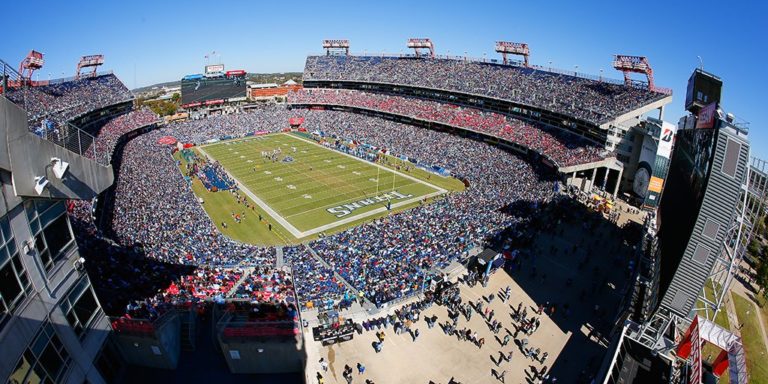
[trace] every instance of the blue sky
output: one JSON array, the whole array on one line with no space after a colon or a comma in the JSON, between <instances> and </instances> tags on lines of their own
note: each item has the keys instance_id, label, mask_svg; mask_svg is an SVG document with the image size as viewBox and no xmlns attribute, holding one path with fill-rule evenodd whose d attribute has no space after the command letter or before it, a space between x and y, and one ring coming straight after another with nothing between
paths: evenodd
<instances>
[{"instance_id":1,"label":"blue sky","mask_svg":"<svg viewBox=\"0 0 768 384\"><path fill-rule=\"evenodd\" d=\"M205 53L217 51L228 69L245 69L251 72L302 71L306 54L321 52L320 43L323 38L350 38L353 52L401 52L408 37L432 37L438 53L498 57L493 50L495 40L527 42L531 48L531 63L573 69L576 64L582 72L621 78L610 66L613 53L647 55L654 68L656 84L674 89L674 102L668 107L665 119L675 123L683 113L686 81L702 56L705 69L718 75L724 80L723 108L750 123L753 153L768 159L768 117L762 113L766 99L760 90L766 88L766 75L761 73L768 60L768 5L758 1L648 1L644 2L518 1L447 1L269 2L223 1L185 1L35 2L34 7L18 0L4 5L4 40L0 47L0 58L16 66L31 48L45 53L46 63L38 78L73 76L80 55L104 53L106 69L111 69L131 88L172 80L203 70Z\"/></svg>"}]
</instances>

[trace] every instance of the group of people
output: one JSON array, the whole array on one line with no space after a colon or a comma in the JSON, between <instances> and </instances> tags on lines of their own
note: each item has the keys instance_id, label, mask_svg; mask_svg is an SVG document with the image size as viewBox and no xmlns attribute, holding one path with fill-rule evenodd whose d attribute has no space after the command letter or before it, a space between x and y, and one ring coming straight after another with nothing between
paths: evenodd
<instances>
[{"instance_id":1,"label":"group of people","mask_svg":"<svg viewBox=\"0 0 768 384\"><path fill-rule=\"evenodd\" d=\"M379 305L420 290L432 272L466 256L466 251L483 243L487 237L518 222L520 218L497 211L501 207L519 201L534 202L548 200L552 193L551 185L542 179L538 169L524 160L497 148L481 143L385 120L346 112L294 110L273 106L241 114L211 117L210 125L203 120L171 125L135 138L126 144L121 157L110 227L119 244L141 243L150 258L181 264L231 264L241 262L259 262L253 256L261 248L232 241L217 230L197 201L170 154L170 148L157 142L158 138L170 135L183 142L203 142L227 133L231 136L247 134L255 129L280 128L289 115L302 114L308 127L346 138L353 138L429 164L440 165L465 178L471 184L467 190L405 212L396 214L320 239L309 244L331 269L371 301ZM312 257L300 257L293 261L297 281L312 282L320 272L324 279L300 290L302 304L339 297L344 289L329 270L319 272Z\"/></svg>"},{"instance_id":2,"label":"group of people","mask_svg":"<svg viewBox=\"0 0 768 384\"><path fill-rule=\"evenodd\" d=\"M172 147L157 141L162 137L171 136L184 143L200 144L210 140L245 136L257 131L280 131L290 117L303 116L305 127L387 149L389 153L406 156L423 164L438 165L465 179L470 186L467 190L451 194L428 205L423 205L315 241L308 244L329 267L318 268L318 261L303 251L289 252L299 285L301 304L348 298L346 286L338 277L342 278L367 299L378 305L421 291L432 275L453 261L464 259L469 249L483 244L488 237L519 222L521 218L501 212L498 208L521 201L533 204L551 198L552 189L537 166L493 146L444 133L427 130L378 118L345 112L288 109L283 106L270 105L235 114L212 116L204 119L172 124L139 136L126 143L115 166L118 176L114 194L107 203L107 233L100 233L92 222L90 202L78 202L72 210L88 233L108 237L107 247L123 247L113 258L126 257L133 252L162 263L197 266L236 266L275 265L274 249L242 244L221 234L202 208L171 155ZM155 118L141 109L102 128L103 134L112 139Z\"/></svg>"},{"instance_id":3,"label":"group of people","mask_svg":"<svg viewBox=\"0 0 768 384\"><path fill-rule=\"evenodd\" d=\"M91 76L74 80L58 81L54 80L45 85L18 87L10 87L5 94L6 97L26 110L30 124L30 128L34 129L45 119L58 126L64 125L71 120L87 113L122 102L129 101L134 98L132 92L112 73L103 75Z\"/></svg>"},{"instance_id":4,"label":"group of people","mask_svg":"<svg viewBox=\"0 0 768 384\"><path fill-rule=\"evenodd\" d=\"M456 106L456 105L406 97L351 90L321 89L306 89L288 94L289 102L299 104L309 104L338 105L363 108L410 117L425 121L432 121L487 134L514 142L545 156L558 166L566 166L597 161L602 159L604 150L572 134L538 125L493 112L488 112L473 108Z\"/></svg>"},{"instance_id":5,"label":"group of people","mask_svg":"<svg viewBox=\"0 0 768 384\"><path fill-rule=\"evenodd\" d=\"M94 158L97 156L105 160L107 164L111 162L111 156L116 146L121 138L128 133L160 122L160 117L147 107L143 107L120 115L106 121L106 123L99 128L94 136L96 139L93 145L91 145L85 153L85 157Z\"/></svg>"},{"instance_id":6,"label":"group of people","mask_svg":"<svg viewBox=\"0 0 768 384\"><path fill-rule=\"evenodd\" d=\"M605 81L595 80L538 69L462 60L404 57L360 56L309 56L306 61L303 81L329 80L400 84L410 86L439 89L507 100L571 116L599 124L650 102L657 100L667 95L651 91L647 87L631 86Z\"/></svg>"},{"instance_id":7,"label":"group of people","mask_svg":"<svg viewBox=\"0 0 768 384\"><path fill-rule=\"evenodd\" d=\"M338 305L346 301L350 301L356 298L343 281L337 277L335 271L327 266L311 254L305 246L287 247L283 249L285 263L292 266L295 277L296 293L304 308L309 309Z\"/></svg>"}]
</instances>

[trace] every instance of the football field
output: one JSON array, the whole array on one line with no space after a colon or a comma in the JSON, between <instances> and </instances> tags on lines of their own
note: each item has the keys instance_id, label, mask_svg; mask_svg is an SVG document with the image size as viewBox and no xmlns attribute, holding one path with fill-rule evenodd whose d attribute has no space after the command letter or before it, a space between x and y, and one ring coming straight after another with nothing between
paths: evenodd
<instances>
[{"instance_id":1,"label":"football field","mask_svg":"<svg viewBox=\"0 0 768 384\"><path fill-rule=\"evenodd\" d=\"M197 148L200 153L220 163L236 181L241 191L257 204L270 217L298 239L341 226L431 197L443 194L447 191L424 180L324 147L312 140L293 134L282 133L263 136L254 136L236 140L204 145Z\"/></svg>"}]
</instances>

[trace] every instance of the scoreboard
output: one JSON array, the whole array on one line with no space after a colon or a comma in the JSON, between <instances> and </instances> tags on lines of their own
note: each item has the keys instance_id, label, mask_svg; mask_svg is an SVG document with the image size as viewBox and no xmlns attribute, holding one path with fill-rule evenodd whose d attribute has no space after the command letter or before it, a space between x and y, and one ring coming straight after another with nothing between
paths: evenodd
<instances>
[{"instance_id":1,"label":"scoreboard","mask_svg":"<svg viewBox=\"0 0 768 384\"><path fill-rule=\"evenodd\" d=\"M181 80L181 96L183 105L195 103L204 103L208 101L220 101L225 102L230 99L246 97L246 72L238 70L225 72L217 71L207 73L207 76L188 76Z\"/></svg>"}]
</instances>

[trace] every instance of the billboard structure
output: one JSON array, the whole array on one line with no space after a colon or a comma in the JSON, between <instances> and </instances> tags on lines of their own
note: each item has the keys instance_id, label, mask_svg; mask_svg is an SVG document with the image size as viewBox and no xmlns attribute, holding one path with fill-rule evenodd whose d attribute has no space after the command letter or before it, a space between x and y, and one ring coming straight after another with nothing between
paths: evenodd
<instances>
[{"instance_id":1,"label":"billboard structure","mask_svg":"<svg viewBox=\"0 0 768 384\"><path fill-rule=\"evenodd\" d=\"M205 68L205 74L208 75L215 74L219 74L224 72L224 65L222 64L216 64L212 65L206 65Z\"/></svg>"},{"instance_id":2,"label":"billboard structure","mask_svg":"<svg viewBox=\"0 0 768 384\"><path fill-rule=\"evenodd\" d=\"M642 199L642 207L647 210L655 209L658 205L667 175L672 148L677 127L673 124L650 118L642 124L644 128L640 155L632 187L634 193Z\"/></svg>"},{"instance_id":3,"label":"billboard structure","mask_svg":"<svg viewBox=\"0 0 768 384\"><path fill-rule=\"evenodd\" d=\"M181 81L181 88L182 106L189 106L202 104L221 103L240 100L244 100L246 96L246 72L243 70L235 70L223 72L224 66L220 64L210 65L205 67L205 75L193 75L185 76Z\"/></svg>"}]
</instances>

